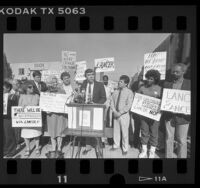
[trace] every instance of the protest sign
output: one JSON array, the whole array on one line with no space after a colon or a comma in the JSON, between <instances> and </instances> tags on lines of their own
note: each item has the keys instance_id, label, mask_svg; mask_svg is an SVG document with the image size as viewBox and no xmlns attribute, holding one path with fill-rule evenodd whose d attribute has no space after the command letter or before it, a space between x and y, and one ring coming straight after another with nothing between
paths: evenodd
<instances>
[{"instance_id":1,"label":"protest sign","mask_svg":"<svg viewBox=\"0 0 200 188\"><path fill-rule=\"evenodd\" d=\"M76 62L76 71L75 80L77 81L81 81L86 79L85 76L85 71L87 67L86 62L87 61L79 61L81 62Z\"/></svg>"},{"instance_id":2,"label":"protest sign","mask_svg":"<svg viewBox=\"0 0 200 188\"><path fill-rule=\"evenodd\" d=\"M66 70L75 69L76 67L75 63L76 61L76 52L68 51L62 51L62 58L63 68Z\"/></svg>"},{"instance_id":3,"label":"protest sign","mask_svg":"<svg viewBox=\"0 0 200 188\"><path fill-rule=\"evenodd\" d=\"M70 96L68 96L65 94L48 93L41 92L40 97L40 104L39 102L42 111L50 112L61 113L67 113L67 107L66 103L68 100Z\"/></svg>"},{"instance_id":4,"label":"protest sign","mask_svg":"<svg viewBox=\"0 0 200 188\"><path fill-rule=\"evenodd\" d=\"M167 111L175 113L185 114L190 115L191 113L191 105L190 100L191 102L191 92L186 90L168 89L164 88L161 105L161 110L166 111Z\"/></svg>"},{"instance_id":5,"label":"protest sign","mask_svg":"<svg viewBox=\"0 0 200 188\"><path fill-rule=\"evenodd\" d=\"M132 106L131 111L138 114L149 118L154 120L159 121L161 116L160 110L160 106L161 100L156 98L141 94L137 93L135 93L134 100Z\"/></svg>"},{"instance_id":6,"label":"protest sign","mask_svg":"<svg viewBox=\"0 0 200 188\"><path fill-rule=\"evenodd\" d=\"M46 83L50 82L50 79L48 79L52 76L55 76L57 79L59 84L60 83L62 82L60 78L60 76L63 71L64 70L58 70L60 71L56 70L44 70L42 71L42 75L41 80L44 82L48 82Z\"/></svg>"},{"instance_id":7,"label":"protest sign","mask_svg":"<svg viewBox=\"0 0 200 188\"><path fill-rule=\"evenodd\" d=\"M110 57L112 58L107 58L95 59L95 64L96 72L104 72L115 71L114 57Z\"/></svg>"},{"instance_id":8,"label":"protest sign","mask_svg":"<svg viewBox=\"0 0 200 188\"><path fill-rule=\"evenodd\" d=\"M15 106L17 107L12 107L12 127L42 127L41 111L40 107L36 106L28 106L24 108L20 106Z\"/></svg>"},{"instance_id":9,"label":"protest sign","mask_svg":"<svg viewBox=\"0 0 200 188\"><path fill-rule=\"evenodd\" d=\"M163 80L165 79L166 71L166 58L167 52L156 52L152 53L148 53L144 55L144 70L143 79L146 80L145 75L147 71L152 69L157 70L159 71L161 75L160 79Z\"/></svg>"}]
</instances>

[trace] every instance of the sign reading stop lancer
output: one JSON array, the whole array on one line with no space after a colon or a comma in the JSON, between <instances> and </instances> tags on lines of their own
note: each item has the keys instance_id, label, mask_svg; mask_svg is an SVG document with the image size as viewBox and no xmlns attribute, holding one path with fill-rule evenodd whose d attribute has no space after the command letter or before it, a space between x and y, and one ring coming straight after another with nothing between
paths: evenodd
<instances>
[{"instance_id":1,"label":"sign reading stop lancer","mask_svg":"<svg viewBox=\"0 0 200 188\"><path fill-rule=\"evenodd\" d=\"M95 59L95 62L96 72L106 72L115 71L114 57L110 57L112 58L107 58Z\"/></svg>"}]
</instances>

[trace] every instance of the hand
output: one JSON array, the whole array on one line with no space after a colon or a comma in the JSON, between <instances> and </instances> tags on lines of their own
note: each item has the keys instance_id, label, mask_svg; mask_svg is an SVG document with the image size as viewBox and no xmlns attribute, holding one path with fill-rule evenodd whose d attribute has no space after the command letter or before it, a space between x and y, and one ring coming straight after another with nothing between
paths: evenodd
<instances>
[{"instance_id":1,"label":"hand","mask_svg":"<svg viewBox=\"0 0 200 188\"><path fill-rule=\"evenodd\" d=\"M114 116L115 118L119 118L121 115L119 112L115 111L114 112Z\"/></svg>"}]
</instances>

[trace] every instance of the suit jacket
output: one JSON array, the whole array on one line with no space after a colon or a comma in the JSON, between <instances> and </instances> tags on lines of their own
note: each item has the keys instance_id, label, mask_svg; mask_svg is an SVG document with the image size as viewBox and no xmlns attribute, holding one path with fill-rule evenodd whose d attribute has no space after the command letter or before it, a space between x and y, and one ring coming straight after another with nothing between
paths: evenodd
<instances>
[{"instance_id":1,"label":"suit jacket","mask_svg":"<svg viewBox=\"0 0 200 188\"><path fill-rule=\"evenodd\" d=\"M178 125L181 125L190 123L190 115L180 114L173 113L169 112L164 112L163 115L165 120L173 120L171 121ZM187 79L184 79L181 87L181 90L191 90L191 81ZM173 87L173 82L164 82L163 88L165 88L172 89Z\"/></svg>"},{"instance_id":2,"label":"suit jacket","mask_svg":"<svg viewBox=\"0 0 200 188\"><path fill-rule=\"evenodd\" d=\"M29 81L33 83L33 85L34 93L40 95L40 92L37 87L34 81L35 80L31 80ZM42 81L40 82L41 86L41 92L44 92L48 90L48 89L47 85L43 82Z\"/></svg>"},{"instance_id":3,"label":"suit jacket","mask_svg":"<svg viewBox=\"0 0 200 188\"><path fill-rule=\"evenodd\" d=\"M95 81L94 81L93 96L92 102L93 101L95 103L100 104L104 104L106 100L106 94L105 89L103 83ZM86 92L87 83L88 83L86 79L81 86L80 92L81 91L84 89Z\"/></svg>"},{"instance_id":4,"label":"suit jacket","mask_svg":"<svg viewBox=\"0 0 200 188\"><path fill-rule=\"evenodd\" d=\"M6 119L11 119L11 110L12 106L18 106L19 97L18 96L14 94L10 94L8 98L7 109L7 114L3 116L5 120Z\"/></svg>"}]
</instances>

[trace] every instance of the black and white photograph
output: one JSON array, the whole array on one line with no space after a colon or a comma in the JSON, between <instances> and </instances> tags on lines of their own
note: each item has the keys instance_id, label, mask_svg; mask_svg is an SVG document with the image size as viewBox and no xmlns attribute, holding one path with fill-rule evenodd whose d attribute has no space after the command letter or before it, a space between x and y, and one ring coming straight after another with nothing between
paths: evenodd
<instances>
[{"instance_id":1,"label":"black and white photograph","mask_svg":"<svg viewBox=\"0 0 200 188\"><path fill-rule=\"evenodd\" d=\"M191 77L190 73L191 67L191 33L185 33L3 33L3 40L3 158L30 159L55 159L60 158L69 159L82 158L89 159L93 158L104 159L110 158L131 159L174 158L191 158Z\"/></svg>"}]
</instances>

